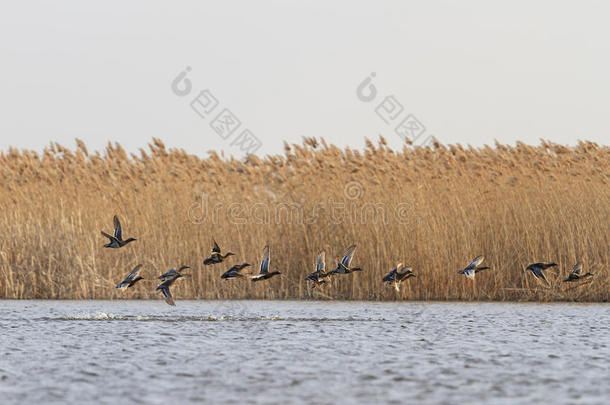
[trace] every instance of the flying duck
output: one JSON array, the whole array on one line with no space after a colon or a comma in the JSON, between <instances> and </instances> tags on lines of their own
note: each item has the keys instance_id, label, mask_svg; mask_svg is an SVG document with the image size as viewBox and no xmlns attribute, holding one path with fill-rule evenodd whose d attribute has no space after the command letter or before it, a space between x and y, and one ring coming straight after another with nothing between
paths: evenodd
<instances>
[{"instance_id":1,"label":"flying duck","mask_svg":"<svg viewBox=\"0 0 610 405\"><path fill-rule=\"evenodd\" d=\"M479 266L484 260L484 256L480 256L476 257L466 268L457 272L459 274L463 274L467 277L473 280L475 279L475 274L483 270L489 269L489 267L487 266Z\"/></svg>"},{"instance_id":2,"label":"flying duck","mask_svg":"<svg viewBox=\"0 0 610 405\"><path fill-rule=\"evenodd\" d=\"M264 249L263 256L260 267L260 270L258 274L251 276L252 281L254 282L268 279L276 275L282 274L278 271L269 272L269 264L270 260L269 247L267 244Z\"/></svg>"},{"instance_id":3,"label":"flying duck","mask_svg":"<svg viewBox=\"0 0 610 405\"><path fill-rule=\"evenodd\" d=\"M553 262L549 263L540 262L538 263L529 264L526 268L525 271L527 272L529 269L535 278L544 280L545 284L549 284L549 283L544 274L543 271L544 270L551 267L557 266L557 264Z\"/></svg>"},{"instance_id":4,"label":"flying duck","mask_svg":"<svg viewBox=\"0 0 610 405\"><path fill-rule=\"evenodd\" d=\"M220 263L229 256L231 256L235 254L231 252L227 252L227 253L223 255L221 254L221 250L219 246L216 242L217 241L213 240L214 245L212 249L211 248L211 253L210 257L206 258L203 263L205 264L203 265L209 265L213 264Z\"/></svg>"},{"instance_id":5,"label":"flying duck","mask_svg":"<svg viewBox=\"0 0 610 405\"><path fill-rule=\"evenodd\" d=\"M155 291L161 291L167 304L172 305L170 306L175 306L175 302L173 298L170 290L170 286L179 278L187 276L182 274L178 272L174 272L176 273L172 275L167 278L160 284L156 287Z\"/></svg>"},{"instance_id":6,"label":"flying duck","mask_svg":"<svg viewBox=\"0 0 610 405\"><path fill-rule=\"evenodd\" d=\"M138 282L138 281L143 279L143 277L137 275L139 271L142 266L141 264L138 264L125 279L116 286L116 288L122 289L131 287Z\"/></svg>"},{"instance_id":7,"label":"flying duck","mask_svg":"<svg viewBox=\"0 0 610 405\"><path fill-rule=\"evenodd\" d=\"M250 266L250 264L248 263L243 263L241 264L237 264L228 269L226 272L221 275L221 279L226 279L238 277L245 277L239 272L242 270L246 267Z\"/></svg>"},{"instance_id":8,"label":"flying duck","mask_svg":"<svg viewBox=\"0 0 610 405\"><path fill-rule=\"evenodd\" d=\"M358 267L350 267L354 252L356 248L356 245L353 245L348 248L340 262L337 263L337 268L329 272L328 275L337 274L348 274L357 271L362 271L362 269Z\"/></svg>"},{"instance_id":9,"label":"flying duck","mask_svg":"<svg viewBox=\"0 0 610 405\"><path fill-rule=\"evenodd\" d=\"M320 286L326 283L326 278L329 276L324 272L325 266L325 252L321 251L316 257L315 266L315 271L307 276L305 280L311 282L311 288L315 288L316 286Z\"/></svg>"},{"instance_id":10,"label":"flying duck","mask_svg":"<svg viewBox=\"0 0 610 405\"><path fill-rule=\"evenodd\" d=\"M589 272L585 274L581 274L581 272L583 265L579 263L575 265L573 269L569 274L567 278L562 281L565 282L574 282L594 275L594 273Z\"/></svg>"},{"instance_id":11,"label":"flying duck","mask_svg":"<svg viewBox=\"0 0 610 405\"><path fill-rule=\"evenodd\" d=\"M159 280L165 281L176 276L183 277L182 271L191 267L182 265L177 271L173 268L158 277Z\"/></svg>"},{"instance_id":12,"label":"flying duck","mask_svg":"<svg viewBox=\"0 0 610 405\"><path fill-rule=\"evenodd\" d=\"M390 271L387 275L383 277L382 281L387 284L394 283L394 287L398 293L400 291L399 284L407 279L412 277L416 277L412 269L403 265L402 263L398 263L396 267Z\"/></svg>"},{"instance_id":13,"label":"flying duck","mask_svg":"<svg viewBox=\"0 0 610 405\"><path fill-rule=\"evenodd\" d=\"M101 234L109 239L109 243L104 245L105 248L120 248L126 245L131 242L137 240L134 238L129 238L126 240L122 240L122 230L120 222L116 214L113 219L114 223L114 233L115 234L111 235L101 230Z\"/></svg>"}]
</instances>

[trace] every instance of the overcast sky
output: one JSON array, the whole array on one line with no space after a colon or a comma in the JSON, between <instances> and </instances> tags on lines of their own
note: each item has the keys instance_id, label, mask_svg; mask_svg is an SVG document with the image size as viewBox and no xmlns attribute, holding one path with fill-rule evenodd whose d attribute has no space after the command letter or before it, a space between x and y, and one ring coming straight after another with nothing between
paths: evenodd
<instances>
[{"instance_id":1,"label":"overcast sky","mask_svg":"<svg viewBox=\"0 0 610 405\"><path fill-rule=\"evenodd\" d=\"M3 1L0 5L0 150L11 146L40 149L53 140L73 148L75 137L85 140L90 149L100 149L109 141L117 141L130 151L136 151L154 137L202 156L211 148L241 157L244 148L263 154L282 152L283 141L300 142L302 136L320 136L340 146L362 147L366 136L375 139L382 133L395 148L403 143L395 128L403 125L420 135L419 143L431 134L444 143L483 145L498 141L538 143L539 137L570 145L583 138L608 145L610 137L610 3L601 1L521 1L506 2L472 1L257 1L202 2L110 1L99 2ZM176 79L188 67L186 80ZM357 89L374 72L374 78Z\"/></svg>"}]
</instances>

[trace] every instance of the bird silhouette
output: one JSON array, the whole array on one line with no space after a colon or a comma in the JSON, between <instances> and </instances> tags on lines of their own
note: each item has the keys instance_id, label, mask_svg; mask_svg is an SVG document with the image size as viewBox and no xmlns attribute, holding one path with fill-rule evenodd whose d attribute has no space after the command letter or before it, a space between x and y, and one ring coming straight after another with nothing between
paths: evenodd
<instances>
[{"instance_id":1,"label":"bird silhouette","mask_svg":"<svg viewBox=\"0 0 610 405\"><path fill-rule=\"evenodd\" d=\"M474 280L476 273L477 273L483 270L489 269L489 267L487 266L479 266L484 260L484 256L478 256L465 268L462 270L458 271L458 274L463 274L467 277Z\"/></svg>"},{"instance_id":2,"label":"bird silhouette","mask_svg":"<svg viewBox=\"0 0 610 405\"><path fill-rule=\"evenodd\" d=\"M557 266L557 264L553 262L549 263L540 262L536 263L529 264L524 271L530 271L535 278L544 280L544 281L548 286L549 282L543 272L545 270L551 267Z\"/></svg>"},{"instance_id":3,"label":"bird silhouette","mask_svg":"<svg viewBox=\"0 0 610 405\"><path fill-rule=\"evenodd\" d=\"M315 271L307 276L304 280L311 282L311 288L319 287L326 283L326 279L329 275L324 272L325 268L325 252L321 251L316 257L315 262Z\"/></svg>"},{"instance_id":4,"label":"bird silhouette","mask_svg":"<svg viewBox=\"0 0 610 405\"><path fill-rule=\"evenodd\" d=\"M264 249L259 273L255 275L251 276L252 281L255 282L268 279L280 274L282 274L278 271L269 271L270 257L269 246L267 245Z\"/></svg>"},{"instance_id":5,"label":"bird silhouette","mask_svg":"<svg viewBox=\"0 0 610 405\"><path fill-rule=\"evenodd\" d=\"M595 274L594 273L588 272L585 274L581 274L583 265L579 263L575 265L573 269L569 274L567 278L562 281L565 282L573 282L581 280L586 278L591 277Z\"/></svg>"},{"instance_id":6,"label":"bird silhouette","mask_svg":"<svg viewBox=\"0 0 610 405\"><path fill-rule=\"evenodd\" d=\"M137 275L142 266L141 264L138 264L124 280L119 283L119 284L115 287L120 289L129 288L136 284L138 281L143 279L143 277Z\"/></svg>"},{"instance_id":7,"label":"bird silhouette","mask_svg":"<svg viewBox=\"0 0 610 405\"><path fill-rule=\"evenodd\" d=\"M398 263L396 267L390 271L387 275L383 277L382 282L389 284L393 283L396 290L398 292L400 291L399 284L404 281L412 277L416 277L412 269L403 265L402 263Z\"/></svg>"},{"instance_id":8,"label":"bird silhouette","mask_svg":"<svg viewBox=\"0 0 610 405\"><path fill-rule=\"evenodd\" d=\"M214 245L212 249L211 248L211 253L210 257L206 258L203 263L205 264L203 265L210 265L218 263L220 263L225 259L230 256L234 255L235 254L231 252L227 252L227 253L223 255L221 254L221 250L219 246L216 242L217 241L213 240Z\"/></svg>"},{"instance_id":9,"label":"bird silhouette","mask_svg":"<svg viewBox=\"0 0 610 405\"><path fill-rule=\"evenodd\" d=\"M246 267L250 266L250 264L248 263L244 263L240 264L237 264L228 269L226 272L221 275L221 279L226 279L240 277L244 277L240 272Z\"/></svg>"},{"instance_id":10,"label":"bird silhouette","mask_svg":"<svg viewBox=\"0 0 610 405\"><path fill-rule=\"evenodd\" d=\"M329 275L336 274L348 274L357 271L362 271L362 269L358 267L350 267L356 247L356 245L351 245L346 251L341 261L337 263L337 268L328 273Z\"/></svg>"},{"instance_id":11,"label":"bird silhouette","mask_svg":"<svg viewBox=\"0 0 610 405\"><path fill-rule=\"evenodd\" d=\"M120 248L126 245L131 242L137 240L134 238L129 238L126 240L122 240L122 228L119 219L117 215L113 216L114 227L114 231L113 236L101 230L102 235L109 239L109 243L104 245L105 248Z\"/></svg>"}]
</instances>

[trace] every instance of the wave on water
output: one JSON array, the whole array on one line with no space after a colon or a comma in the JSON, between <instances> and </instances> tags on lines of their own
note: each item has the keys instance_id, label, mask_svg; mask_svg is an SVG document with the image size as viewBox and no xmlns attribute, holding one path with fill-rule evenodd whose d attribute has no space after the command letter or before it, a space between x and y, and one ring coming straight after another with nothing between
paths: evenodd
<instances>
[{"instance_id":1,"label":"wave on water","mask_svg":"<svg viewBox=\"0 0 610 405\"><path fill-rule=\"evenodd\" d=\"M70 314L58 317L44 317L38 319L45 321L146 321L169 322L255 322L259 321L266 322L278 321L297 322L362 322L381 321L384 319L344 317L346 318L327 318L323 317L319 318L307 317L282 317L278 315L245 316L235 315L209 315L205 316L165 315L120 315L99 311L101 312Z\"/></svg>"},{"instance_id":2,"label":"wave on water","mask_svg":"<svg viewBox=\"0 0 610 405\"><path fill-rule=\"evenodd\" d=\"M136 316L132 316L116 315L112 313L100 312L93 313L80 313L71 315L67 315L56 318L46 318L52 320L58 320L75 321L80 320L89 321L98 321L121 320L146 320L147 317Z\"/></svg>"}]
</instances>

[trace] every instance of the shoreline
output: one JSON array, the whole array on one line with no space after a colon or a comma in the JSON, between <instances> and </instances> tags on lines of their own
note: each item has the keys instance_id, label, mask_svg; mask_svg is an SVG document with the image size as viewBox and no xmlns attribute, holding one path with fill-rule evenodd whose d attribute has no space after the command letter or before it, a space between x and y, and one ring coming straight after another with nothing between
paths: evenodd
<instances>
[{"instance_id":1,"label":"shoreline","mask_svg":"<svg viewBox=\"0 0 610 405\"><path fill-rule=\"evenodd\" d=\"M300 299L296 298L276 299L260 299L256 298L244 299L205 299L177 298L177 307L181 301L192 302L229 302L233 301L238 302L301 302L324 303L421 303L423 304L436 303L479 304L501 304L505 303L512 304L580 304L584 305L589 304L610 304L610 300L600 301L579 301L557 300L540 301L530 300L442 300L438 299L430 300L413 300L409 299L389 300L360 300L338 299ZM81 299L65 298L59 299L37 298L0 298L0 301L30 301L71 302L77 302L81 301L88 302L98 301L103 302L118 302L122 301L127 302L150 302L157 301L161 303L164 302L162 298L103 298Z\"/></svg>"}]
</instances>

